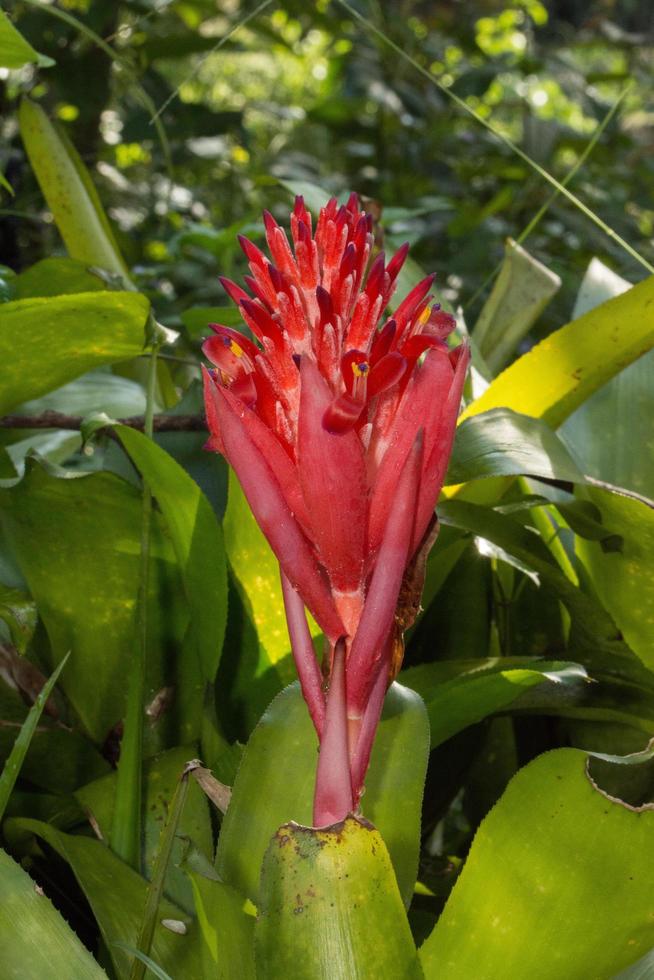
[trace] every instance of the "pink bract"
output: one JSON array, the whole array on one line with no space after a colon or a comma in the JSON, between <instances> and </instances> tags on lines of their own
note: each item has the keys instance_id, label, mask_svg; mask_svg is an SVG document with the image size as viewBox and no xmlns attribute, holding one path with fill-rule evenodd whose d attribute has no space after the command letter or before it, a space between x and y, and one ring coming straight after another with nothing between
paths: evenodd
<instances>
[{"instance_id":1,"label":"pink bract","mask_svg":"<svg viewBox=\"0 0 654 980\"><path fill-rule=\"evenodd\" d=\"M333 198L321 209L315 230L302 198L297 197L290 221L292 242L270 214L263 215L270 259L249 240L240 238L252 275L245 278L249 293L228 279L221 280L256 341L217 323L202 349L214 368L204 371L206 412L211 436L207 447L222 452L234 469L253 512L279 562L290 638L302 689L321 742L313 818L318 827L335 822L357 807L386 689L398 667L394 656L405 620L397 613L404 576L429 533L450 454L469 357L468 346L448 347L447 338L455 326L454 318L430 302L431 275L414 287L389 318L386 312L409 248L404 245L387 264L383 252L373 257L372 220L353 193L344 207ZM326 652L322 673L315 658L304 609L308 608L326 635Z\"/></svg>"}]
</instances>

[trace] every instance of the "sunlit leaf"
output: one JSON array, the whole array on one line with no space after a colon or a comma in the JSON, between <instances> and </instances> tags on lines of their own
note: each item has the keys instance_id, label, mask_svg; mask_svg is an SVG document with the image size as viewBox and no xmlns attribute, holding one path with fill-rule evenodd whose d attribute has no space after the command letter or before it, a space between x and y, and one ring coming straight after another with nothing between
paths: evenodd
<instances>
[{"instance_id":1,"label":"sunlit leaf","mask_svg":"<svg viewBox=\"0 0 654 980\"><path fill-rule=\"evenodd\" d=\"M219 878L214 871L214 878L186 869L192 885L199 927L204 941L203 948L204 976L210 976L220 980L230 980L237 977L241 980L254 980L254 917L244 911L244 898Z\"/></svg>"},{"instance_id":2,"label":"sunlit leaf","mask_svg":"<svg viewBox=\"0 0 654 980\"><path fill-rule=\"evenodd\" d=\"M654 924L651 913L651 876L649 864L643 861L654 829L654 812L645 808L637 812L598 792L586 774L587 755L580 750L562 749L539 757L513 778L501 800L481 824L461 874L437 926L420 950L425 975L445 979L467 977L528 977L540 980L587 980L589 976L608 977L641 957L654 944Z\"/></svg>"},{"instance_id":3,"label":"sunlit leaf","mask_svg":"<svg viewBox=\"0 0 654 980\"><path fill-rule=\"evenodd\" d=\"M16 276L13 282L14 296L16 300L37 297L54 296L107 290L107 283L101 276L93 272L90 263L64 257L47 257L37 262Z\"/></svg>"},{"instance_id":4,"label":"sunlit leaf","mask_svg":"<svg viewBox=\"0 0 654 980\"><path fill-rule=\"evenodd\" d=\"M18 69L28 64L38 64L43 67L48 67L56 64L52 59L37 52L13 25L4 11L0 8L0 67L8 69Z\"/></svg>"},{"instance_id":5,"label":"sunlit leaf","mask_svg":"<svg viewBox=\"0 0 654 980\"><path fill-rule=\"evenodd\" d=\"M124 292L92 292L44 298L17 300L3 305L0 332L0 361L3 366L0 382L0 413L5 413L10 409L30 399L36 398L99 366L129 359L141 353L145 339L144 328L149 306L144 296Z\"/></svg>"},{"instance_id":6,"label":"sunlit leaf","mask_svg":"<svg viewBox=\"0 0 654 980\"><path fill-rule=\"evenodd\" d=\"M654 492L654 438L650 422L651 408L654 395L654 352L649 352L608 381L565 422L561 431L580 459L586 472L595 478L651 496ZM619 276L597 259L593 259L583 279L575 306L574 316L578 316L615 296L622 295L631 288L631 284Z\"/></svg>"},{"instance_id":7,"label":"sunlit leaf","mask_svg":"<svg viewBox=\"0 0 654 980\"><path fill-rule=\"evenodd\" d=\"M507 407L530 416L543 417L552 427L557 426L603 384L654 346L654 277L650 277L625 293L606 302L556 331L516 361L494 380L484 394L469 406L463 414L464 418L498 407Z\"/></svg>"},{"instance_id":8,"label":"sunlit leaf","mask_svg":"<svg viewBox=\"0 0 654 980\"><path fill-rule=\"evenodd\" d=\"M21 134L32 167L71 258L98 266L116 275L119 281L128 284L127 269L118 249L111 227L86 169L75 150L49 119L42 107L25 97L21 103L18 115Z\"/></svg>"},{"instance_id":9,"label":"sunlit leaf","mask_svg":"<svg viewBox=\"0 0 654 980\"><path fill-rule=\"evenodd\" d=\"M244 715L248 735L271 700L296 675L289 655L290 645L285 617L278 562L254 518L234 472L230 469L229 474L227 507L223 523L226 552L231 572L228 629L226 642L238 650L238 656L229 664L223 662L218 698L229 695L229 705L223 705L226 712L235 708ZM311 619L310 628L315 637L320 631Z\"/></svg>"}]
</instances>

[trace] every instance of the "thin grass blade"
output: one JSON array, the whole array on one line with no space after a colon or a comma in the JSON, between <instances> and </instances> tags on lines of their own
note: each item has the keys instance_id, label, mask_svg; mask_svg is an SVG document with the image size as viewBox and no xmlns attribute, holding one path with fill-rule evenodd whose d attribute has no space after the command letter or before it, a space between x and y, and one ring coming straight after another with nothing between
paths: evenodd
<instances>
[{"instance_id":1,"label":"thin grass blade","mask_svg":"<svg viewBox=\"0 0 654 980\"><path fill-rule=\"evenodd\" d=\"M44 707L70 655L66 654L41 690L30 710L23 724L0 776L0 821L1 821L32 738L37 726Z\"/></svg>"}]
</instances>

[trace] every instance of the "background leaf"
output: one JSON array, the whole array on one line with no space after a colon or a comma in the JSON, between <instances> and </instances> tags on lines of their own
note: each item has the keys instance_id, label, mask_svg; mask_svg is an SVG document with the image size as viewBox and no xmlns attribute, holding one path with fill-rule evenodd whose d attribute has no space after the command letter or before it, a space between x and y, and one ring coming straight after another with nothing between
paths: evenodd
<instances>
[{"instance_id":1,"label":"background leaf","mask_svg":"<svg viewBox=\"0 0 654 980\"><path fill-rule=\"evenodd\" d=\"M127 269L118 249L111 227L87 171L77 153L65 137L56 129L41 106L25 97L21 103L18 115L21 134L29 159L71 258L99 266L118 276L120 281L129 284Z\"/></svg>"},{"instance_id":2,"label":"background leaf","mask_svg":"<svg viewBox=\"0 0 654 980\"><path fill-rule=\"evenodd\" d=\"M143 805L144 823L142 867L145 877L150 880L161 833L176 786L185 764L193 758L193 748L179 747L160 754L146 761L144 765L144 800ZM165 882L165 894L192 915L194 909L189 881L179 866L190 841L209 860L213 852L212 831L207 799L196 784L192 781L179 824L180 839L176 841ZM91 814L104 839L110 840L113 819L116 773L112 773L77 790L75 796L86 813Z\"/></svg>"},{"instance_id":3,"label":"background leaf","mask_svg":"<svg viewBox=\"0 0 654 980\"><path fill-rule=\"evenodd\" d=\"M485 362L494 374L502 369L510 359L520 342L561 286L561 278L539 262L517 243L509 238L505 246L505 256L497 279L475 325L472 336Z\"/></svg>"},{"instance_id":4,"label":"background leaf","mask_svg":"<svg viewBox=\"0 0 654 980\"><path fill-rule=\"evenodd\" d=\"M44 67L55 64L53 60L37 52L26 40L12 24L4 11L0 8L0 67L13 70L21 68L26 65L37 63Z\"/></svg>"},{"instance_id":5,"label":"background leaf","mask_svg":"<svg viewBox=\"0 0 654 980\"><path fill-rule=\"evenodd\" d=\"M0 490L0 514L7 539L22 568L46 628L52 649L52 667L70 650L71 658L61 686L86 732L100 746L123 715L126 691L123 681L132 655L139 563L141 502L138 490L106 471L76 478L62 478L31 462L22 481L9 489ZM176 731L182 741L185 733L197 731L197 709L191 717L178 713L185 702L185 691L198 689L198 669L171 656L179 649L188 624L188 612L181 600L183 592L175 553L159 518L154 520L150 598L150 648L148 662L148 687L151 698L164 687L175 687L174 704L148 730L149 745L154 749L165 731Z\"/></svg>"},{"instance_id":6,"label":"background leaf","mask_svg":"<svg viewBox=\"0 0 654 980\"><path fill-rule=\"evenodd\" d=\"M0 359L4 367L0 384L0 413L5 413L21 403L50 391L96 367L128 359L141 353L145 339L144 329L149 303L142 295L120 292L93 292L52 297L18 300L3 305L0 333Z\"/></svg>"},{"instance_id":7,"label":"background leaf","mask_svg":"<svg viewBox=\"0 0 654 980\"><path fill-rule=\"evenodd\" d=\"M591 476L609 483L651 496L654 483L654 440L649 419L654 391L654 353L648 352L605 384L579 407L565 422L561 431ZM580 285L573 315L578 316L610 298L625 293L632 285L597 259L593 258ZM605 433L601 439L595 436L599 432Z\"/></svg>"},{"instance_id":8,"label":"background leaf","mask_svg":"<svg viewBox=\"0 0 654 980\"><path fill-rule=\"evenodd\" d=\"M208 501L196 483L169 454L139 432L120 425L116 430L124 446L150 488L161 509L172 539L179 564L191 618L191 630L196 642L201 675L206 683L214 680L221 652L227 613L227 578L222 530Z\"/></svg>"},{"instance_id":9,"label":"background leaf","mask_svg":"<svg viewBox=\"0 0 654 980\"><path fill-rule=\"evenodd\" d=\"M597 506L607 527L619 527L623 538L622 554L606 553L598 542L577 537L575 548L603 605L608 609L630 646L650 669L654 669L654 578L651 573L654 550L654 504L646 500L596 487L587 487L583 494Z\"/></svg>"}]
</instances>

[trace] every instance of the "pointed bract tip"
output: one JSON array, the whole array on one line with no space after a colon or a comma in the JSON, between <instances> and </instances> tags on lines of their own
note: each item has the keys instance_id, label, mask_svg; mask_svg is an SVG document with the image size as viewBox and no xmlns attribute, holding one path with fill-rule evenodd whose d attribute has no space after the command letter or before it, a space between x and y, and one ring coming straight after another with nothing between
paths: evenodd
<instances>
[{"instance_id":1,"label":"pointed bract tip","mask_svg":"<svg viewBox=\"0 0 654 980\"><path fill-rule=\"evenodd\" d=\"M278 226L278 224L269 210L263 210L263 220L266 231L269 233L275 230Z\"/></svg>"}]
</instances>

